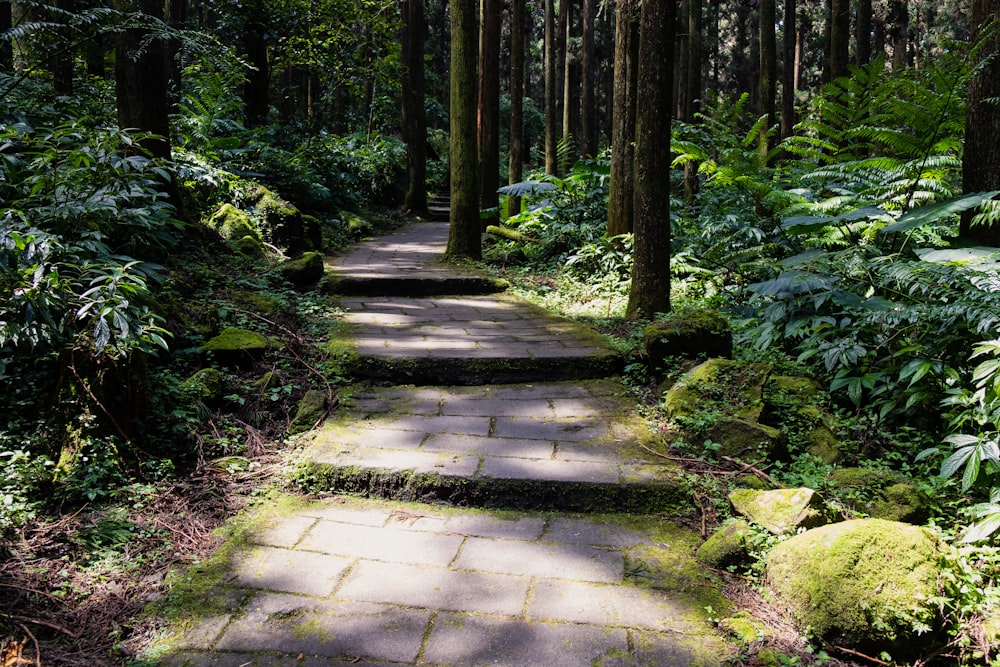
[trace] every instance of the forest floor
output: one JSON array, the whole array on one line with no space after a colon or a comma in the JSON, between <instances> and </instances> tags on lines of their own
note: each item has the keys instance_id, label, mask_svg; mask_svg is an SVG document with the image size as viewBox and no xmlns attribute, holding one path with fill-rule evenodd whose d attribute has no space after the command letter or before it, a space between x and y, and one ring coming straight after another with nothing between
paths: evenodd
<instances>
[{"instance_id":1,"label":"forest floor","mask_svg":"<svg viewBox=\"0 0 1000 667\"><path fill-rule=\"evenodd\" d=\"M673 481L682 471L641 451L644 424L635 420L635 405L613 378L616 356L588 331L507 296L491 294L488 279L474 296L450 293L477 284L471 275L439 264L443 227L426 222L331 261L330 270L361 281L342 281L349 332L358 355L355 370L365 383L346 392L335 415L291 452L249 447L249 469L208 464L124 509L83 509L58 521L27 529L0 564L0 586L12 594L0 612L21 631L21 657L0 664L115 665L562 664L754 664L759 645L734 643L716 624L721 615L748 606L772 629L766 643L783 655L809 657L800 638L740 580L699 567L691 555L702 538L689 501ZM309 495L289 494L291 474L308 487ZM420 297L400 296L416 284ZM360 500L358 494L390 500Z\"/></svg>"}]
</instances>

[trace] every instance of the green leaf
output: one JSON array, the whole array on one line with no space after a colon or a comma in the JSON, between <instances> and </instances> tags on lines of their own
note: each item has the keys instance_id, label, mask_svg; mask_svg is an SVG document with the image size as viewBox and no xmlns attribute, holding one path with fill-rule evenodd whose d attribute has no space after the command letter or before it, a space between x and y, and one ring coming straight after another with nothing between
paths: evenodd
<instances>
[{"instance_id":1,"label":"green leaf","mask_svg":"<svg viewBox=\"0 0 1000 667\"><path fill-rule=\"evenodd\" d=\"M960 539L960 543L969 543L981 541L988 538L1000 528L1000 506L993 505L991 512L986 518L971 526Z\"/></svg>"},{"instance_id":2,"label":"green leaf","mask_svg":"<svg viewBox=\"0 0 1000 667\"><path fill-rule=\"evenodd\" d=\"M969 209L976 207L1000 194L1000 190L996 191L972 193L934 204L917 208L902 216L895 222L881 229L881 233L894 233L905 232L927 224L933 223L942 218L960 213Z\"/></svg>"}]
</instances>

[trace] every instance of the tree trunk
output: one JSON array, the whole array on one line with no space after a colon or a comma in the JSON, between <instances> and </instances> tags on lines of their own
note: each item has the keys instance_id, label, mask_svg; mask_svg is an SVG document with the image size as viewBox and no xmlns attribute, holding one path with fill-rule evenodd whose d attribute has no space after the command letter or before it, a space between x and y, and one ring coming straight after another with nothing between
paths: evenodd
<instances>
[{"instance_id":1,"label":"tree trunk","mask_svg":"<svg viewBox=\"0 0 1000 667\"><path fill-rule=\"evenodd\" d=\"M511 0L511 42L510 105L508 183L513 184L522 181L522 166L525 162L524 142L523 106L525 83L525 30L526 0ZM520 211L521 205L520 198L512 196L508 198L507 216L517 215Z\"/></svg>"},{"instance_id":2,"label":"tree trunk","mask_svg":"<svg viewBox=\"0 0 1000 667\"><path fill-rule=\"evenodd\" d=\"M570 9L571 0L562 0L562 6L566 7L563 60L564 67L563 82L563 94L562 140L564 153L561 157L561 163L558 167L560 173L565 173L575 159L573 128L573 112L575 108L574 102L572 74L572 42L571 38L572 24Z\"/></svg>"},{"instance_id":3,"label":"tree trunk","mask_svg":"<svg viewBox=\"0 0 1000 667\"><path fill-rule=\"evenodd\" d=\"M53 92L58 96L67 96L73 94L75 49L73 45L73 36L69 27L57 29L56 43L50 46L51 51L47 60L53 81ZM71 13L74 9L74 0L56 0L56 8L61 12L54 17L54 22L63 24L67 22L64 12Z\"/></svg>"},{"instance_id":4,"label":"tree trunk","mask_svg":"<svg viewBox=\"0 0 1000 667\"><path fill-rule=\"evenodd\" d=\"M704 56L703 33L703 5L702 0L691 0L688 15L688 46L689 56L687 74L687 86L685 115L689 122L694 122L695 116L700 109L700 100L703 94L702 69Z\"/></svg>"},{"instance_id":5,"label":"tree trunk","mask_svg":"<svg viewBox=\"0 0 1000 667\"><path fill-rule=\"evenodd\" d=\"M9 73L13 71L13 51L11 42L8 40L0 40L0 72ZM12 28L12 2L0 2L0 33L4 33Z\"/></svg>"},{"instance_id":6,"label":"tree trunk","mask_svg":"<svg viewBox=\"0 0 1000 667\"><path fill-rule=\"evenodd\" d=\"M144 140L142 144L153 156L167 159L171 158L168 91L169 71L166 54L166 42L158 38L149 39L148 31L137 29L129 29L118 34L116 46L116 89L118 124L121 129L135 129L160 136ZM119 0L117 6L122 12L134 9L153 17L164 19L164 5L162 0L139 0L133 5L124 0Z\"/></svg>"},{"instance_id":7,"label":"tree trunk","mask_svg":"<svg viewBox=\"0 0 1000 667\"><path fill-rule=\"evenodd\" d=\"M555 19L554 0L544 0L545 4L544 29L544 84L545 98L544 103L545 125L545 173L551 175L557 174L557 139L558 135L557 124L556 95L557 87L556 74Z\"/></svg>"},{"instance_id":8,"label":"tree trunk","mask_svg":"<svg viewBox=\"0 0 1000 667\"><path fill-rule=\"evenodd\" d=\"M635 90L638 49L638 25L636 18L635 0L617 0L615 28L614 81L612 112L612 145L607 236L612 237L633 231L633 168L635 125Z\"/></svg>"},{"instance_id":9,"label":"tree trunk","mask_svg":"<svg viewBox=\"0 0 1000 667\"><path fill-rule=\"evenodd\" d=\"M777 60L776 37L775 33L776 15L775 0L760 0L759 9L759 37L760 45L759 62L760 110L762 115L766 115L768 128L774 126L777 121L776 108L777 87L776 74Z\"/></svg>"},{"instance_id":10,"label":"tree trunk","mask_svg":"<svg viewBox=\"0 0 1000 667\"><path fill-rule=\"evenodd\" d=\"M181 112L179 107L182 97L183 83L182 79L183 67L181 56L183 43L180 38L175 37L169 40L166 46L166 53L169 83L168 88L168 100L171 106L171 113L175 114ZM172 28L179 30L184 28L187 18L187 0L165 0L164 14L167 21Z\"/></svg>"},{"instance_id":11,"label":"tree trunk","mask_svg":"<svg viewBox=\"0 0 1000 667\"><path fill-rule=\"evenodd\" d=\"M632 277L627 313L629 317L650 317L670 310L670 142L664 139L670 137L671 115L662 111L670 108L673 68L674 0L644 0L642 4L637 89L634 203L635 211L635 239Z\"/></svg>"},{"instance_id":12,"label":"tree trunk","mask_svg":"<svg viewBox=\"0 0 1000 667\"><path fill-rule=\"evenodd\" d=\"M690 35L688 31L691 0L680 0L678 8L679 12L677 19L678 25L684 28L674 44L674 61L676 65L676 75L673 80L673 97L676 107L673 111L676 119L682 122L690 122L688 99L688 79L692 57L690 51Z\"/></svg>"},{"instance_id":13,"label":"tree trunk","mask_svg":"<svg viewBox=\"0 0 1000 667\"><path fill-rule=\"evenodd\" d=\"M582 11L580 91L580 152L585 157L594 157L597 153L597 138L595 88L595 75L596 63L595 59L594 28L596 8L594 0L583 0Z\"/></svg>"},{"instance_id":14,"label":"tree trunk","mask_svg":"<svg viewBox=\"0 0 1000 667\"><path fill-rule=\"evenodd\" d=\"M873 15L872 0L859 0L857 6L856 37L856 63L860 66L866 66L871 62L872 50L872 43Z\"/></svg>"},{"instance_id":15,"label":"tree trunk","mask_svg":"<svg viewBox=\"0 0 1000 667\"><path fill-rule=\"evenodd\" d=\"M248 127L257 127L266 124L269 106L269 83L270 77L268 51L265 35L267 29L264 3L258 0L248 7L246 23L243 35L243 48L247 62L253 67L247 74L246 82L243 87L243 97L246 121Z\"/></svg>"},{"instance_id":16,"label":"tree trunk","mask_svg":"<svg viewBox=\"0 0 1000 667\"><path fill-rule=\"evenodd\" d=\"M829 50L829 82L849 75L850 6L850 0L832 0L831 4Z\"/></svg>"},{"instance_id":17,"label":"tree trunk","mask_svg":"<svg viewBox=\"0 0 1000 667\"><path fill-rule=\"evenodd\" d=\"M795 121L795 97L796 93L795 82L795 64L797 36L796 23L796 0L785 0L784 4L783 41L782 47L783 53L781 116L781 138L785 139L793 135Z\"/></svg>"},{"instance_id":18,"label":"tree trunk","mask_svg":"<svg viewBox=\"0 0 1000 667\"><path fill-rule=\"evenodd\" d=\"M499 168L499 101L500 79L500 37L502 13L499 0L480 0L479 78L478 83L478 138L481 208L495 210L498 206ZM497 223L497 216L495 212L489 218L482 221L483 227Z\"/></svg>"},{"instance_id":19,"label":"tree trunk","mask_svg":"<svg viewBox=\"0 0 1000 667\"><path fill-rule=\"evenodd\" d=\"M419 215L427 215L426 166L427 127L424 100L424 51L425 31L424 0L402 0L401 11L404 24L402 31L402 80L401 127L407 150L407 187L403 207L405 211Z\"/></svg>"},{"instance_id":20,"label":"tree trunk","mask_svg":"<svg viewBox=\"0 0 1000 667\"><path fill-rule=\"evenodd\" d=\"M907 66L907 51L909 27L909 14L907 0L891 0L888 19L889 27L889 36L892 42L893 52L892 65L894 71L900 71Z\"/></svg>"},{"instance_id":21,"label":"tree trunk","mask_svg":"<svg viewBox=\"0 0 1000 667\"><path fill-rule=\"evenodd\" d=\"M981 60L980 65L970 82L967 99L965 150L963 158L963 189L965 193L996 190L1000 189L1000 108L994 102L1000 95L1000 60L996 56L1000 43L1000 38L990 26L1000 18L1000 0L974 0L972 9L973 43L977 45L982 38L989 40L980 47ZM972 226L972 219L975 211L965 211L961 217L960 234L984 245L1000 247L1000 224Z\"/></svg>"},{"instance_id":22,"label":"tree trunk","mask_svg":"<svg viewBox=\"0 0 1000 667\"><path fill-rule=\"evenodd\" d=\"M477 6L475 0L451 0L450 140L450 221L447 256L479 259L481 255L481 222L479 218L479 184L477 146L477 27L476 22Z\"/></svg>"}]
</instances>

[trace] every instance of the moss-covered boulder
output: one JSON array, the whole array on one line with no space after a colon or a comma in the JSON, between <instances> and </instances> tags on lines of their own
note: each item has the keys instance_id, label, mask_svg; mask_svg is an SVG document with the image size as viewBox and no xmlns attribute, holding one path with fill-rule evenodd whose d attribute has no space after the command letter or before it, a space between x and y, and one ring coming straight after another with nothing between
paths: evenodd
<instances>
[{"instance_id":1,"label":"moss-covered boulder","mask_svg":"<svg viewBox=\"0 0 1000 667\"><path fill-rule=\"evenodd\" d=\"M255 209L260 215L265 239L278 246L286 249L289 254L296 255L308 249L305 232L305 225L302 214L295 206L264 186L260 186L248 196Z\"/></svg>"},{"instance_id":2,"label":"moss-covered boulder","mask_svg":"<svg viewBox=\"0 0 1000 667\"><path fill-rule=\"evenodd\" d=\"M763 410L763 387L771 371L771 365L740 362L715 357L693 368L668 390L664 396L664 407L670 417L694 415L699 412L715 410L727 415L755 421L759 418Z\"/></svg>"},{"instance_id":3,"label":"moss-covered boulder","mask_svg":"<svg viewBox=\"0 0 1000 667\"><path fill-rule=\"evenodd\" d=\"M696 553L698 560L713 568L720 569L745 562L749 559L747 540L751 533L751 526L745 520L737 520L729 523L718 530L699 547Z\"/></svg>"},{"instance_id":4,"label":"moss-covered boulder","mask_svg":"<svg viewBox=\"0 0 1000 667\"><path fill-rule=\"evenodd\" d=\"M788 609L800 628L839 645L862 650L891 650L896 657L903 657L918 647L918 629L929 630L937 625L937 609L932 600L938 593L942 547L930 532L912 525L875 519L860 519L828 525L799 534L777 545L766 559L766 579L779 605Z\"/></svg>"},{"instance_id":5,"label":"moss-covered boulder","mask_svg":"<svg viewBox=\"0 0 1000 667\"><path fill-rule=\"evenodd\" d=\"M248 213L231 204L227 203L220 206L207 220L208 226L217 231L223 238L233 241L241 239L248 236L255 239L259 242L260 235Z\"/></svg>"},{"instance_id":6,"label":"moss-covered boulder","mask_svg":"<svg viewBox=\"0 0 1000 667\"><path fill-rule=\"evenodd\" d=\"M922 524L929 516L931 500L927 493L911 480L900 474L888 471L857 468L844 468L833 471L830 477L830 482L835 491L844 497L851 509L873 518L917 524Z\"/></svg>"},{"instance_id":7,"label":"moss-covered boulder","mask_svg":"<svg viewBox=\"0 0 1000 667\"><path fill-rule=\"evenodd\" d=\"M327 409L327 396L325 392L314 390L309 390L300 401L296 414L288 428L288 434L293 435L305 432L312 428L325 416Z\"/></svg>"},{"instance_id":8,"label":"moss-covered boulder","mask_svg":"<svg viewBox=\"0 0 1000 667\"><path fill-rule=\"evenodd\" d=\"M730 502L737 513L762 526L770 532L777 535L793 533L802 528L813 528L829 523L830 511L819 495L814 490L806 488L761 491L752 489L736 489L729 494Z\"/></svg>"},{"instance_id":9,"label":"moss-covered boulder","mask_svg":"<svg viewBox=\"0 0 1000 667\"><path fill-rule=\"evenodd\" d=\"M287 312L288 308L280 301L274 297L265 293L246 290L235 290L230 294L230 299L233 303L242 308L261 315L270 316L275 316Z\"/></svg>"},{"instance_id":10,"label":"moss-covered boulder","mask_svg":"<svg viewBox=\"0 0 1000 667\"><path fill-rule=\"evenodd\" d=\"M698 358L728 358L732 356L733 338L728 319L716 310L695 310L684 315L653 323L645 328L643 334L644 344L651 369L655 370L663 367L664 360L669 357Z\"/></svg>"},{"instance_id":11,"label":"moss-covered boulder","mask_svg":"<svg viewBox=\"0 0 1000 667\"><path fill-rule=\"evenodd\" d=\"M204 344L200 349L202 353L210 356L213 360L222 365L232 367L242 367L247 366L262 358L268 347L268 340L262 335L252 331L236 328L227 328Z\"/></svg>"},{"instance_id":12,"label":"moss-covered boulder","mask_svg":"<svg viewBox=\"0 0 1000 667\"><path fill-rule=\"evenodd\" d=\"M259 258L265 256L265 247L258 237L247 235L232 241L229 243L238 253L246 257L253 258Z\"/></svg>"},{"instance_id":13,"label":"moss-covered boulder","mask_svg":"<svg viewBox=\"0 0 1000 667\"><path fill-rule=\"evenodd\" d=\"M322 222L313 215L303 215L303 234L308 249L315 250L320 250L323 246Z\"/></svg>"},{"instance_id":14,"label":"moss-covered boulder","mask_svg":"<svg viewBox=\"0 0 1000 667\"><path fill-rule=\"evenodd\" d=\"M188 396L209 405L219 403L223 396L223 377L221 372L213 367L208 367L198 371L188 378L180 383L181 390Z\"/></svg>"},{"instance_id":15,"label":"moss-covered boulder","mask_svg":"<svg viewBox=\"0 0 1000 667\"><path fill-rule=\"evenodd\" d=\"M771 460L784 457L785 453L784 436L779 429L741 418L720 418L704 432L704 437L717 445L716 451L718 455L747 460Z\"/></svg>"},{"instance_id":16,"label":"moss-covered boulder","mask_svg":"<svg viewBox=\"0 0 1000 667\"><path fill-rule=\"evenodd\" d=\"M303 288L318 283L323 277L325 270L323 257L320 253L312 252L306 252L299 258L287 261L280 268L283 277L296 287Z\"/></svg>"}]
</instances>

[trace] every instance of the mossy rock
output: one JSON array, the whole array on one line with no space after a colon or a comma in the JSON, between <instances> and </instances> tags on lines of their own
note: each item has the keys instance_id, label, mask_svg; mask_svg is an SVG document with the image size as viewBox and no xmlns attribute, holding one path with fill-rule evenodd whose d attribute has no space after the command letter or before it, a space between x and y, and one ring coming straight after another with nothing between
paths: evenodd
<instances>
[{"instance_id":1,"label":"mossy rock","mask_svg":"<svg viewBox=\"0 0 1000 667\"><path fill-rule=\"evenodd\" d=\"M741 611L719 621L719 627L739 642L743 644L750 644L761 641L768 637L769 633L766 625L747 611Z\"/></svg>"},{"instance_id":2,"label":"mossy rock","mask_svg":"<svg viewBox=\"0 0 1000 667\"><path fill-rule=\"evenodd\" d=\"M778 429L745 419L737 418L724 418L718 420L704 432L704 437L718 445L717 454L745 460L751 460L783 458L785 454L785 442L783 434Z\"/></svg>"},{"instance_id":3,"label":"mossy rock","mask_svg":"<svg viewBox=\"0 0 1000 667\"><path fill-rule=\"evenodd\" d=\"M763 410L763 387L772 369L771 365L750 363L717 358L708 360L692 369L666 392L663 405L670 417L690 416L702 411L716 409L724 414L756 422Z\"/></svg>"},{"instance_id":4,"label":"mossy rock","mask_svg":"<svg viewBox=\"0 0 1000 667\"><path fill-rule=\"evenodd\" d=\"M854 501L853 509L873 518L916 524L921 524L926 521L930 513L931 498L911 480L900 474L886 471L857 468L844 468L833 471L830 480L835 490L851 492L859 498Z\"/></svg>"},{"instance_id":5,"label":"mossy rock","mask_svg":"<svg viewBox=\"0 0 1000 667\"><path fill-rule=\"evenodd\" d=\"M323 246L322 222L314 216L305 214L302 216L303 222L303 235L307 249L319 251Z\"/></svg>"},{"instance_id":6,"label":"mossy rock","mask_svg":"<svg viewBox=\"0 0 1000 667\"><path fill-rule=\"evenodd\" d=\"M685 315L650 324L643 331L644 346L649 359L649 365L654 370L663 367L665 359L669 357L695 358L699 357L716 358L727 358L732 357L733 337L728 319L718 311L710 310L696 310Z\"/></svg>"},{"instance_id":7,"label":"mossy rock","mask_svg":"<svg viewBox=\"0 0 1000 667\"><path fill-rule=\"evenodd\" d=\"M739 514L762 526L770 532L776 535L793 533L802 528L812 528L824 525L829 522L830 511L821 498L814 490L806 488L759 491L752 489L736 489L729 494L729 499L735 511Z\"/></svg>"},{"instance_id":8,"label":"mossy rock","mask_svg":"<svg viewBox=\"0 0 1000 667\"><path fill-rule=\"evenodd\" d=\"M815 379L799 376L788 376L770 375L767 380L765 387L765 392L768 397L778 395L789 397L797 401L806 402L814 402L823 398L823 392L820 384Z\"/></svg>"},{"instance_id":9,"label":"mossy rock","mask_svg":"<svg viewBox=\"0 0 1000 667\"><path fill-rule=\"evenodd\" d=\"M214 367L208 367L198 371L187 379L181 382L180 387L187 395L201 401L207 405L212 405L220 402L223 396L223 380L222 373Z\"/></svg>"},{"instance_id":10,"label":"mossy rock","mask_svg":"<svg viewBox=\"0 0 1000 667\"><path fill-rule=\"evenodd\" d=\"M245 290L237 290L232 293L230 299L233 303L240 307L258 314L270 316L279 315L285 313L288 309L277 299L264 293Z\"/></svg>"},{"instance_id":11,"label":"mossy rock","mask_svg":"<svg viewBox=\"0 0 1000 667\"><path fill-rule=\"evenodd\" d=\"M780 606L788 609L800 628L838 645L865 651L889 650L898 659L913 654L921 642L914 628L934 628L938 621L936 605L932 601L938 594L942 547L930 532L912 525L876 519L859 519L828 525L796 535L776 546L766 558L766 579Z\"/></svg>"},{"instance_id":12,"label":"mossy rock","mask_svg":"<svg viewBox=\"0 0 1000 667\"><path fill-rule=\"evenodd\" d=\"M242 367L250 364L262 358L268 347L268 340L260 333L237 328L227 328L218 335L206 342L200 349L203 354L207 354L221 365L233 367Z\"/></svg>"},{"instance_id":13,"label":"mossy rock","mask_svg":"<svg viewBox=\"0 0 1000 667\"><path fill-rule=\"evenodd\" d=\"M230 244L238 253L246 257L253 258L262 258L265 254L265 248L262 242L254 236L246 235L234 241L231 241Z\"/></svg>"},{"instance_id":14,"label":"mossy rock","mask_svg":"<svg viewBox=\"0 0 1000 667\"><path fill-rule=\"evenodd\" d=\"M346 226L351 237L355 239L361 239L373 233L374 227L370 221L359 215L352 213L342 213L341 220Z\"/></svg>"},{"instance_id":15,"label":"mossy rock","mask_svg":"<svg viewBox=\"0 0 1000 667\"><path fill-rule=\"evenodd\" d=\"M228 240L236 240L248 236L260 242L260 236L249 214L231 204L227 203L220 206L207 220L207 224L224 238Z\"/></svg>"},{"instance_id":16,"label":"mossy rock","mask_svg":"<svg viewBox=\"0 0 1000 667\"><path fill-rule=\"evenodd\" d=\"M325 416L327 409L327 396L325 392L314 390L309 390L300 401L296 414L288 428L289 435L299 434L309 430L320 420Z\"/></svg>"},{"instance_id":17,"label":"mossy rock","mask_svg":"<svg viewBox=\"0 0 1000 667\"><path fill-rule=\"evenodd\" d=\"M253 203L254 207L261 216L265 239L279 246L284 248L292 255L299 254L308 248L305 235L305 225L302 214L295 206L264 186L260 186L250 195L250 199Z\"/></svg>"},{"instance_id":18,"label":"mossy rock","mask_svg":"<svg viewBox=\"0 0 1000 667\"><path fill-rule=\"evenodd\" d=\"M698 549L696 553L698 560L713 568L720 569L746 562L749 558L746 542L751 530L749 523L743 520L737 520L728 523L706 540Z\"/></svg>"},{"instance_id":19,"label":"mossy rock","mask_svg":"<svg viewBox=\"0 0 1000 667\"><path fill-rule=\"evenodd\" d=\"M325 270L323 255L316 252L306 252L300 258L287 261L280 268L283 277L296 287L302 288L317 284L323 277Z\"/></svg>"}]
</instances>

